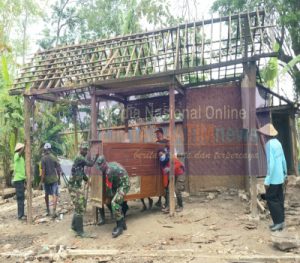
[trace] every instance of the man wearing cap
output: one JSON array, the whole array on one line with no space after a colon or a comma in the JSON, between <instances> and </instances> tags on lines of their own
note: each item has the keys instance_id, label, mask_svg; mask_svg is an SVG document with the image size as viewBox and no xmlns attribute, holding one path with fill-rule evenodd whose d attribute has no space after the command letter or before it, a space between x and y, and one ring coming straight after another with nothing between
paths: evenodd
<instances>
[{"instance_id":1,"label":"man wearing cap","mask_svg":"<svg viewBox=\"0 0 300 263\"><path fill-rule=\"evenodd\" d=\"M53 196L52 197L53 208L52 217L53 218L57 217L56 210L58 195L58 183L60 178L61 170L60 165L57 158L50 152L51 150L51 144L49 143L45 143L44 148L44 154L41 160L41 183L44 183L45 197L45 202L47 211L47 215L50 215L49 200L49 195Z\"/></svg>"},{"instance_id":2,"label":"man wearing cap","mask_svg":"<svg viewBox=\"0 0 300 263\"><path fill-rule=\"evenodd\" d=\"M112 210L117 222L116 221L117 226L113 229L112 233L112 237L115 238L122 234L127 228L125 220L126 212L128 208L127 204L124 201L124 197L130 189L130 182L128 174L124 167L120 164L116 162L106 162L105 157L100 155L97 160L96 168L102 171L104 177L106 185L106 193L108 197L111 197L111 202Z\"/></svg>"},{"instance_id":3,"label":"man wearing cap","mask_svg":"<svg viewBox=\"0 0 300 263\"><path fill-rule=\"evenodd\" d=\"M272 219L274 224L270 226L271 231L276 231L284 229L284 186L287 182L287 167L283 149L281 144L277 138L274 137L279 133L270 122L259 129L258 132L264 136L266 140L266 145L265 145L267 161L267 174L264 182L266 190L266 199L270 212Z\"/></svg>"},{"instance_id":4,"label":"man wearing cap","mask_svg":"<svg viewBox=\"0 0 300 263\"><path fill-rule=\"evenodd\" d=\"M20 143L17 143L15 148L14 161L14 172L13 183L16 189L16 195L18 211L17 210L18 215L18 219L21 220L26 219L26 217L24 211L25 191L25 179L26 181L25 169L24 148L25 150L24 144Z\"/></svg>"},{"instance_id":5,"label":"man wearing cap","mask_svg":"<svg viewBox=\"0 0 300 263\"><path fill-rule=\"evenodd\" d=\"M85 234L83 228L83 216L85 209L86 203L85 196L84 192L82 188L82 181L88 182L88 178L84 171L85 166L92 167L95 163L98 157L98 153L93 160L88 160L86 157L88 151L89 145L87 142L82 142L80 146L80 155L76 156L72 166L71 172L71 176L69 180L68 187L69 191L74 207L74 213L71 228L76 232L77 236L84 237L92 237L92 236Z\"/></svg>"}]
</instances>

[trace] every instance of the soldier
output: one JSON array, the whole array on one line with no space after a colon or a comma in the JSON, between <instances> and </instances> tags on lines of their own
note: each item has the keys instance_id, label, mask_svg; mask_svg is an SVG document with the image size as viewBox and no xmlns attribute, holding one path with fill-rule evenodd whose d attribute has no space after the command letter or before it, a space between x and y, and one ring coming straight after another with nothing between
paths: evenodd
<instances>
[{"instance_id":1,"label":"soldier","mask_svg":"<svg viewBox=\"0 0 300 263\"><path fill-rule=\"evenodd\" d=\"M128 207L126 202L124 202L124 197L128 192L130 188L130 184L129 177L127 172L123 166L116 162L106 162L105 157L100 155L97 160L96 168L102 171L104 177L106 185L106 194L112 199L111 204L113 213L116 220L117 226L113 229L112 234L113 238L115 238L122 234L127 228L125 220L126 210L127 212Z\"/></svg>"},{"instance_id":2,"label":"soldier","mask_svg":"<svg viewBox=\"0 0 300 263\"><path fill-rule=\"evenodd\" d=\"M80 153L75 159L71 171L71 176L68 185L70 196L75 208L74 215L73 214L72 224L71 228L75 231L78 236L85 237L91 237L84 233L83 228L83 215L85 210L86 202L84 192L82 188L82 181L88 182L88 178L84 171L84 167L87 166L92 167L95 163L98 157L97 153L93 161L87 159L86 157L89 146L87 142L83 142L80 146Z\"/></svg>"}]
</instances>

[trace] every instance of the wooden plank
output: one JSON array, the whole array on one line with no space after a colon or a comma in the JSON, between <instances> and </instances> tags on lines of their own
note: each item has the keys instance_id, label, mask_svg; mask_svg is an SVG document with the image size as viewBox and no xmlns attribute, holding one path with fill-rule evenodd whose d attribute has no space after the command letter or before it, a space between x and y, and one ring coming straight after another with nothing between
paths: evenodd
<instances>
[{"instance_id":1,"label":"wooden plank","mask_svg":"<svg viewBox=\"0 0 300 263\"><path fill-rule=\"evenodd\" d=\"M171 85L169 91L169 105L170 119L169 128L170 148L170 164L169 185L169 196L170 212L170 216L174 216L175 212L175 197L174 199L175 193L175 169L174 165L175 147L175 130L174 132L175 124L175 90L174 85Z\"/></svg>"}]
</instances>

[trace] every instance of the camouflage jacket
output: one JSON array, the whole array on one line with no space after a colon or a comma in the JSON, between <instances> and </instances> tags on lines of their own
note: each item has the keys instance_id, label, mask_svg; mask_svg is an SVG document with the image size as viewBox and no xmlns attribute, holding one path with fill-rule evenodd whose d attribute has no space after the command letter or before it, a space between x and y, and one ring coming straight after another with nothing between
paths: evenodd
<instances>
[{"instance_id":1,"label":"camouflage jacket","mask_svg":"<svg viewBox=\"0 0 300 263\"><path fill-rule=\"evenodd\" d=\"M124 195L129 191L130 187L130 182L128 174L124 167L120 164L116 162L108 162L108 167L104 175L105 175L106 187L106 194L109 196L113 196L118 192L119 192Z\"/></svg>"},{"instance_id":2,"label":"camouflage jacket","mask_svg":"<svg viewBox=\"0 0 300 263\"><path fill-rule=\"evenodd\" d=\"M87 160L87 158L81 155L79 155L75 157L74 162L72 166L71 172L71 176L69 182L69 186L71 187L80 188L82 184L82 180L88 181L88 178L84 171L84 167L87 166L91 167L94 163L93 161Z\"/></svg>"}]
</instances>

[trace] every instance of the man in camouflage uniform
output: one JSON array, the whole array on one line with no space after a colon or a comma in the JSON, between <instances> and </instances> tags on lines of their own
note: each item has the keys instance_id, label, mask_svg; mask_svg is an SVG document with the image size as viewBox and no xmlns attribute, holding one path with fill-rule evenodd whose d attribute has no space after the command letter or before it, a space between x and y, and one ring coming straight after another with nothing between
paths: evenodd
<instances>
[{"instance_id":1,"label":"man in camouflage uniform","mask_svg":"<svg viewBox=\"0 0 300 263\"><path fill-rule=\"evenodd\" d=\"M95 163L98 157L98 153L93 161L87 159L86 157L88 150L89 146L87 142L83 142L80 146L80 153L75 159L71 171L71 176L68 185L69 193L75 209L72 221L72 225L71 228L76 232L78 236L87 237L83 230L83 216L85 209L86 203L84 191L82 188L82 181L88 182L88 178L84 171L84 167L87 166L92 167Z\"/></svg>"},{"instance_id":2,"label":"man in camouflage uniform","mask_svg":"<svg viewBox=\"0 0 300 263\"><path fill-rule=\"evenodd\" d=\"M105 180L106 186L106 193L108 197L111 197L111 205L114 216L116 219L117 226L113 230L112 234L113 238L117 237L123 233L123 230L126 230L127 228L125 221L125 215L128 208L127 204L124 201L124 197L128 192L130 188L130 182L129 177L127 172L123 166L116 162L106 162L105 157L103 156L99 156L96 164L96 168L102 171Z\"/></svg>"}]
</instances>

